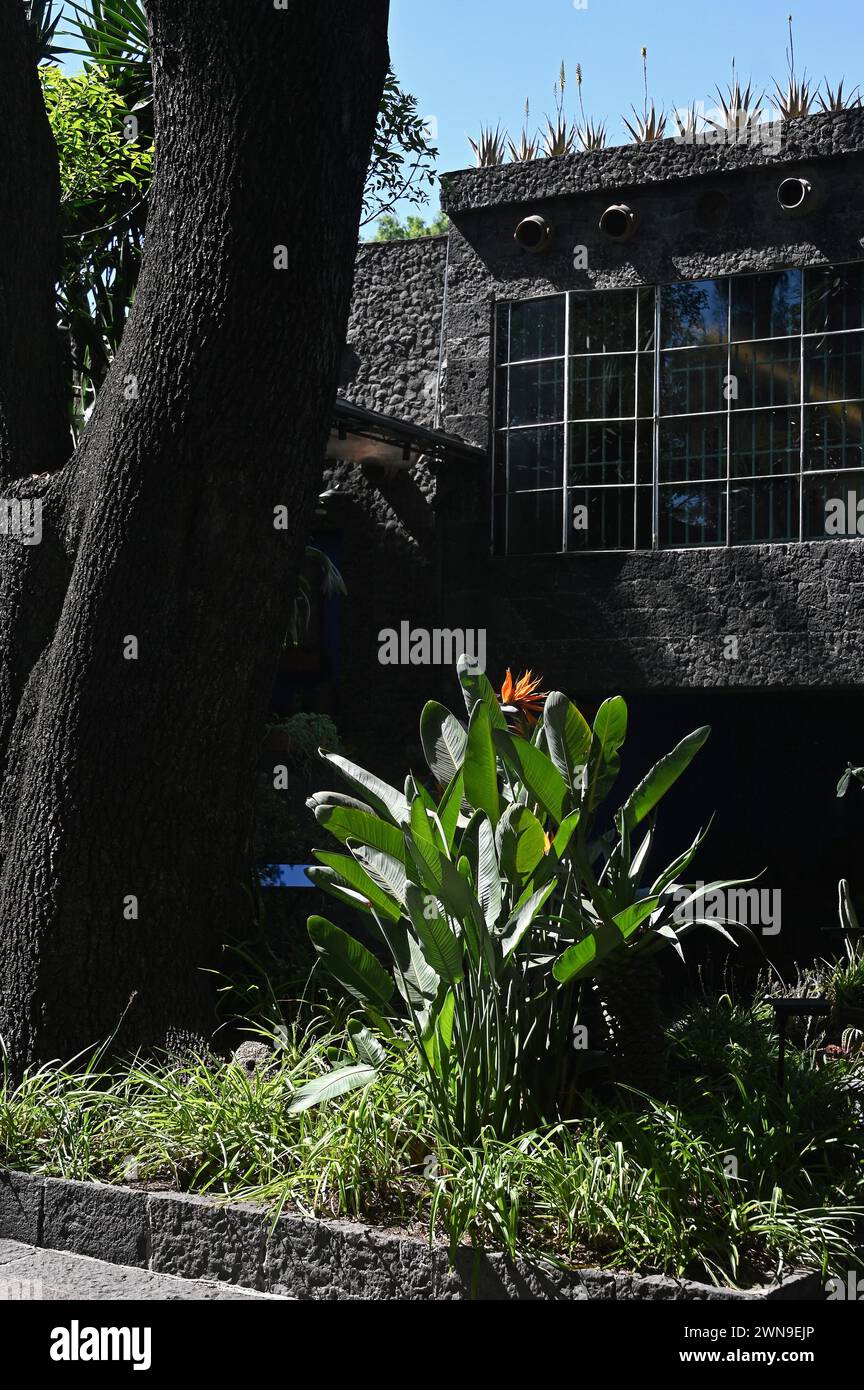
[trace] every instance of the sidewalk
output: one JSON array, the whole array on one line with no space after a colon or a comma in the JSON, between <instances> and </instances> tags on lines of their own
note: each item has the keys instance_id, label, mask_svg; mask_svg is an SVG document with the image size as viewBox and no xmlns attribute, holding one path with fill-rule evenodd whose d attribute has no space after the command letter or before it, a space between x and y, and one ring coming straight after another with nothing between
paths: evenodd
<instances>
[{"instance_id":1,"label":"sidewalk","mask_svg":"<svg viewBox=\"0 0 864 1390\"><path fill-rule=\"evenodd\" d=\"M276 1295L270 1295L215 1282L183 1279L135 1268L119 1266L62 1251L43 1249L0 1239L0 1301L63 1300L119 1301L208 1300L254 1300L292 1301Z\"/></svg>"}]
</instances>

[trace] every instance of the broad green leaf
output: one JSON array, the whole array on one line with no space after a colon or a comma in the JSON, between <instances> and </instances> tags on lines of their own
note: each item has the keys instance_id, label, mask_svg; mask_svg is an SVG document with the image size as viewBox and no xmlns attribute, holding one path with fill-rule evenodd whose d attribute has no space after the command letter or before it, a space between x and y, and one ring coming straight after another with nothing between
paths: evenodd
<instances>
[{"instance_id":1,"label":"broad green leaf","mask_svg":"<svg viewBox=\"0 0 864 1390\"><path fill-rule=\"evenodd\" d=\"M393 898L400 903L404 903L407 880L407 874L403 860L369 846L358 844L352 840L347 844L352 854L366 872L388 897Z\"/></svg>"},{"instance_id":2,"label":"broad green leaf","mask_svg":"<svg viewBox=\"0 0 864 1390\"><path fill-rule=\"evenodd\" d=\"M439 990L440 978L423 953L419 940L409 930L406 934L408 950L408 962L397 979L397 987L408 1005L416 1024L422 1035L426 1034L433 1014Z\"/></svg>"},{"instance_id":3,"label":"broad green leaf","mask_svg":"<svg viewBox=\"0 0 864 1390\"><path fill-rule=\"evenodd\" d=\"M495 837L491 822L486 814L481 812L476 815L477 869L475 890L483 911L486 924L491 928L496 922L501 911L502 901L502 888L496 852Z\"/></svg>"},{"instance_id":4,"label":"broad green leaf","mask_svg":"<svg viewBox=\"0 0 864 1390\"><path fill-rule=\"evenodd\" d=\"M371 813L348 807L317 805L315 809L316 821L344 844L351 840L383 851L396 858L403 858L404 848L402 833L392 824Z\"/></svg>"},{"instance_id":5,"label":"broad green leaf","mask_svg":"<svg viewBox=\"0 0 864 1390\"><path fill-rule=\"evenodd\" d=\"M555 882L551 881L536 891L511 917L505 927L501 945L505 963L515 951L527 932L531 928L540 909L549 897L555 886Z\"/></svg>"},{"instance_id":6,"label":"broad green leaf","mask_svg":"<svg viewBox=\"0 0 864 1390\"><path fill-rule=\"evenodd\" d=\"M344 779L357 790L378 814L399 826L409 820L409 809L407 801L403 793L390 786L369 772L341 756L319 750L322 757L338 770Z\"/></svg>"},{"instance_id":7,"label":"broad green leaf","mask_svg":"<svg viewBox=\"0 0 864 1390\"><path fill-rule=\"evenodd\" d=\"M320 862L339 876L349 888L373 905L393 920L398 920L401 915L400 907L365 871L353 856L315 850L315 856ZM319 886L324 887L325 891L330 891L333 882L322 880L320 872L312 867L307 872L308 877Z\"/></svg>"},{"instance_id":8,"label":"broad green leaf","mask_svg":"<svg viewBox=\"0 0 864 1390\"><path fill-rule=\"evenodd\" d=\"M603 960L623 945L625 938L620 928L614 921L601 923L596 929L574 944L556 960L553 969L554 978L561 983L566 983L593 973Z\"/></svg>"},{"instance_id":9,"label":"broad green leaf","mask_svg":"<svg viewBox=\"0 0 864 1390\"><path fill-rule=\"evenodd\" d=\"M360 911L368 915L373 912L371 899L353 888L349 888L335 871L328 867L311 866L307 870L307 875L319 890L327 893L342 904L350 906L353 910Z\"/></svg>"},{"instance_id":10,"label":"broad green leaf","mask_svg":"<svg viewBox=\"0 0 864 1390\"><path fill-rule=\"evenodd\" d=\"M430 822L425 805L419 796L412 801L410 813L410 820L411 834L416 842L423 840L437 845L437 840Z\"/></svg>"},{"instance_id":11,"label":"broad green leaf","mask_svg":"<svg viewBox=\"0 0 864 1390\"><path fill-rule=\"evenodd\" d=\"M366 1065L357 1065L343 1068L308 1083L296 1091L287 1107L287 1114L298 1114L324 1102L335 1099L352 1091L368 1086L377 1080L377 1072L374 1067Z\"/></svg>"},{"instance_id":12,"label":"broad green leaf","mask_svg":"<svg viewBox=\"0 0 864 1390\"><path fill-rule=\"evenodd\" d=\"M446 917L440 914L437 900L429 894L424 894L413 885L409 885L407 892L407 906L425 958L436 974L450 986L455 986L463 979L462 950L461 945Z\"/></svg>"},{"instance_id":13,"label":"broad green leaf","mask_svg":"<svg viewBox=\"0 0 864 1390\"><path fill-rule=\"evenodd\" d=\"M618 751L625 741L627 729L627 705L622 697L616 696L603 702L595 718L589 761L589 784L588 803L591 810L595 809L602 801L614 783L620 770L620 759Z\"/></svg>"},{"instance_id":14,"label":"broad green leaf","mask_svg":"<svg viewBox=\"0 0 864 1390\"><path fill-rule=\"evenodd\" d=\"M621 911L613 919L625 940L630 937L633 933L657 908L660 902L660 897L656 896L639 900Z\"/></svg>"},{"instance_id":15,"label":"broad green leaf","mask_svg":"<svg viewBox=\"0 0 864 1390\"><path fill-rule=\"evenodd\" d=\"M706 741L710 733L710 727L705 726L696 730L680 742L673 750L658 761L636 788L624 804L622 811L627 827L632 830L649 814L683 773Z\"/></svg>"},{"instance_id":16,"label":"broad green leaf","mask_svg":"<svg viewBox=\"0 0 864 1390\"><path fill-rule=\"evenodd\" d=\"M545 840L543 827L529 808L515 804L507 807L498 824L495 834L496 845L503 874L511 882L520 887L531 875L545 853Z\"/></svg>"},{"instance_id":17,"label":"broad green leaf","mask_svg":"<svg viewBox=\"0 0 864 1390\"><path fill-rule=\"evenodd\" d=\"M692 861L700 846L706 837L709 826L704 831L700 831L693 843L660 874L649 890L652 895L661 893L683 873Z\"/></svg>"},{"instance_id":18,"label":"broad green leaf","mask_svg":"<svg viewBox=\"0 0 864 1390\"><path fill-rule=\"evenodd\" d=\"M466 729L444 706L431 700L423 710L420 723L421 740L428 765L441 787L447 787L462 767L468 738Z\"/></svg>"},{"instance_id":19,"label":"broad green leaf","mask_svg":"<svg viewBox=\"0 0 864 1390\"><path fill-rule=\"evenodd\" d=\"M309 935L318 954L330 972L349 993L361 1002L383 1005L389 1002L393 995L394 981L375 956L358 941L324 918L313 916L308 921Z\"/></svg>"},{"instance_id":20,"label":"broad green leaf","mask_svg":"<svg viewBox=\"0 0 864 1390\"><path fill-rule=\"evenodd\" d=\"M475 708L470 721L463 770L465 795L471 807L485 811L494 826L500 817L500 802L496 754L492 739L492 726L488 708L480 702Z\"/></svg>"},{"instance_id":21,"label":"broad green leaf","mask_svg":"<svg viewBox=\"0 0 864 1390\"><path fill-rule=\"evenodd\" d=\"M470 717L479 701L486 708L493 728L506 729L507 725L496 694L487 677L475 669L467 658L462 656L457 663L457 673L463 692L467 711Z\"/></svg>"},{"instance_id":22,"label":"broad green leaf","mask_svg":"<svg viewBox=\"0 0 864 1390\"><path fill-rule=\"evenodd\" d=\"M425 808L431 812L436 810L435 802L424 785L411 774L406 777L405 786L405 796L410 806L418 796Z\"/></svg>"},{"instance_id":23,"label":"broad green leaf","mask_svg":"<svg viewBox=\"0 0 864 1390\"><path fill-rule=\"evenodd\" d=\"M581 816L581 812L577 810L568 815L561 823L554 838L553 845L553 851L556 857L560 859L565 853L569 846L571 838L578 826Z\"/></svg>"},{"instance_id":24,"label":"broad green leaf","mask_svg":"<svg viewBox=\"0 0 864 1390\"><path fill-rule=\"evenodd\" d=\"M353 1045L362 1063L377 1069L382 1068L386 1062L386 1051L374 1033L358 1019L352 1018L348 1020L347 1029Z\"/></svg>"},{"instance_id":25,"label":"broad green leaf","mask_svg":"<svg viewBox=\"0 0 864 1390\"><path fill-rule=\"evenodd\" d=\"M857 914L853 903L851 891L848 881L842 878L839 883L839 913L842 930L856 932L860 930Z\"/></svg>"},{"instance_id":26,"label":"broad green leaf","mask_svg":"<svg viewBox=\"0 0 864 1390\"><path fill-rule=\"evenodd\" d=\"M547 756L531 744L518 736L505 731L496 730L493 736L495 748L505 763L517 776L527 789L531 799L541 806L557 827L564 818L564 809L568 796L568 790L564 779Z\"/></svg>"},{"instance_id":27,"label":"broad green leaf","mask_svg":"<svg viewBox=\"0 0 864 1390\"><path fill-rule=\"evenodd\" d=\"M592 730L580 712L564 694L556 691L549 694L545 703L543 723L548 750L553 763L566 782L575 803L581 799L592 741Z\"/></svg>"},{"instance_id":28,"label":"broad green leaf","mask_svg":"<svg viewBox=\"0 0 864 1390\"><path fill-rule=\"evenodd\" d=\"M464 775L461 770L450 783L441 799L438 810L439 819L444 832L448 850L452 849L464 794Z\"/></svg>"}]
</instances>

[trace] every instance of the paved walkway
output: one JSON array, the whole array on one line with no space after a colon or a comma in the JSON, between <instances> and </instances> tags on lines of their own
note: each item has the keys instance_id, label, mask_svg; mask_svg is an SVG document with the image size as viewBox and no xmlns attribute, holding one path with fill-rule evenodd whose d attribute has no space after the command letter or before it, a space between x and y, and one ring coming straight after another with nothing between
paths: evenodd
<instances>
[{"instance_id":1,"label":"paved walkway","mask_svg":"<svg viewBox=\"0 0 864 1390\"><path fill-rule=\"evenodd\" d=\"M48 1300L126 1301L275 1299L280 1302L289 1300L216 1282L183 1279L139 1269L114 1265L66 1252L38 1248L0 1239L0 1301Z\"/></svg>"}]
</instances>

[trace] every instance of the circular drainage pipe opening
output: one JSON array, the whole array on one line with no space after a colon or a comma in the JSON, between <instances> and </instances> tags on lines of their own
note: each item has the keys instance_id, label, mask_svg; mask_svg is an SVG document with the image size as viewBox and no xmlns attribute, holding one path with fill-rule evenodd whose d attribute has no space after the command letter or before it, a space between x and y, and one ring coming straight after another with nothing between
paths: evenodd
<instances>
[{"instance_id":1,"label":"circular drainage pipe opening","mask_svg":"<svg viewBox=\"0 0 864 1390\"><path fill-rule=\"evenodd\" d=\"M551 240L552 230L544 218L538 215L532 215L519 223L513 237L524 250L533 253L538 253L546 250Z\"/></svg>"},{"instance_id":2,"label":"circular drainage pipe opening","mask_svg":"<svg viewBox=\"0 0 864 1390\"><path fill-rule=\"evenodd\" d=\"M599 224L600 230L609 238L616 241L625 241L631 237L635 231L638 221L638 214L626 204L611 205L601 216Z\"/></svg>"}]
</instances>

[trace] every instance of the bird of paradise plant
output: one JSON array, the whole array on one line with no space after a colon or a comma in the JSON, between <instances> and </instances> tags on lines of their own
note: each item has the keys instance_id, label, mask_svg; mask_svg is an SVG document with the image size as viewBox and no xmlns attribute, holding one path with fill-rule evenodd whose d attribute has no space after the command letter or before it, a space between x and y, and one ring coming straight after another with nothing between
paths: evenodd
<instances>
[{"instance_id":1,"label":"bird of paradise plant","mask_svg":"<svg viewBox=\"0 0 864 1390\"><path fill-rule=\"evenodd\" d=\"M386 1064L387 1048L411 1040L441 1135L448 1143L473 1144L486 1132L505 1140L538 1123L567 1117L581 1073L604 1052L617 1077L656 1092L663 1089L664 1038L647 983L654 954L670 946L680 953L682 939L701 923L728 936L724 925L692 910L701 897L724 884L692 885L683 896L681 880L704 838L704 831L660 873L648 872L657 806L703 745L710 730L697 729L657 764L619 806L608 836L597 835L597 814L618 779L628 713L622 697L604 701L591 725L562 692L550 692L529 739L511 730L490 682L463 658L458 667L468 722L432 701L421 716L421 741L433 778L446 790L434 801L421 777L410 773L401 791L340 756L321 754L347 784L347 794L321 791L307 804L340 847L315 852L319 865L308 872L318 887L362 915L369 945L322 916L309 918L309 935L323 963L363 1014L352 1022L350 1063L303 1088L292 1102L298 1110L374 1080ZM574 1025L594 999L606 1023L588 1023L588 1048L574 1049Z\"/></svg>"},{"instance_id":2,"label":"bird of paradise plant","mask_svg":"<svg viewBox=\"0 0 864 1390\"><path fill-rule=\"evenodd\" d=\"M503 713L517 716L517 724L524 731L529 731L536 724L547 694L539 690L543 680L528 670L515 680L508 666L499 697Z\"/></svg>"}]
</instances>

